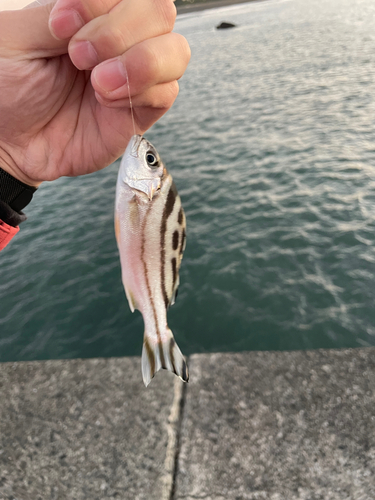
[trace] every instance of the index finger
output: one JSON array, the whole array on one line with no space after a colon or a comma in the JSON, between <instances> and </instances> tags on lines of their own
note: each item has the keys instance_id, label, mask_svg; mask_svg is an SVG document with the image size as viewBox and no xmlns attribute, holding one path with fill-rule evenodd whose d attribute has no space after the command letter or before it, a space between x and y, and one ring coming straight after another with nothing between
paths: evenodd
<instances>
[{"instance_id":1,"label":"index finger","mask_svg":"<svg viewBox=\"0 0 375 500\"><path fill-rule=\"evenodd\" d=\"M123 54L133 46L145 40L172 32L176 15L176 8L171 0L124 0L112 9L110 13L98 17L83 27L71 40L69 46L69 55L74 65L81 70L91 69L101 62Z\"/></svg>"},{"instance_id":2,"label":"index finger","mask_svg":"<svg viewBox=\"0 0 375 500\"><path fill-rule=\"evenodd\" d=\"M57 0L51 12L49 22L51 33L58 39L66 39L70 38L82 28L86 24L96 18L109 12L114 7L122 1L120 0Z\"/></svg>"},{"instance_id":3,"label":"index finger","mask_svg":"<svg viewBox=\"0 0 375 500\"><path fill-rule=\"evenodd\" d=\"M132 1L136 7L138 0L57 0L57 1L51 12L49 24L51 32L57 39L69 39L74 35L86 24L102 15L107 14L119 4L125 1L128 5ZM150 0L150 7L154 3L161 3L156 0Z\"/></svg>"}]
</instances>

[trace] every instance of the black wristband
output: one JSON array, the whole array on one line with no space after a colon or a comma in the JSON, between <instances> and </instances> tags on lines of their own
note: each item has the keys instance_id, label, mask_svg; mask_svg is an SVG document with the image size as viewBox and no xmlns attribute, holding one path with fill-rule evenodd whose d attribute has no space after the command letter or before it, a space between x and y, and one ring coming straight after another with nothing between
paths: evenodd
<instances>
[{"instance_id":1,"label":"black wristband","mask_svg":"<svg viewBox=\"0 0 375 500\"><path fill-rule=\"evenodd\" d=\"M17 212L11 208L8 204L5 203L0 200L0 220L11 226L16 227L20 225L20 223L26 220L26 215L22 212Z\"/></svg>"},{"instance_id":2,"label":"black wristband","mask_svg":"<svg viewBox=\"0 0 375 500\"><path fill-rule=\"evenodd\" d=\"M14 211L19 212L27 205L31 202L33 195L37 189L37 188L28 185L23 183L9 174L9 173L0 168L0 200L10 206Z\"/></svg>"}]
</instances>

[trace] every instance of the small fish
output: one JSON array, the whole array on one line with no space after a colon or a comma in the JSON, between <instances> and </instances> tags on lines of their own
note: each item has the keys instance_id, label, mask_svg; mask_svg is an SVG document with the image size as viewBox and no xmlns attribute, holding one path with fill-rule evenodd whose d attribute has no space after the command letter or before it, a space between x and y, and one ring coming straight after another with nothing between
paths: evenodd
<instances>
[{"instance_id":1,"label":"small fish","mask_svg":"<svg viewBox=\"0 0 375 500\"><path fill-rule=\"evenodd\" d=\"M179 282L179 270L186 242L186 221L181 202L172 178L163 164L155 148L146 139L139 135L133 135L123 156L119 171L116 190L115 213L115 232L120 255L123 283L131 311L138 309L143 315L145 329L142 356L142 369L143 381L147 386L157 371L162 368L172 371L184 381L188 382L188 371L186 362L167 324L167 308L175 303Z\"/></svg>"}]
</instances>

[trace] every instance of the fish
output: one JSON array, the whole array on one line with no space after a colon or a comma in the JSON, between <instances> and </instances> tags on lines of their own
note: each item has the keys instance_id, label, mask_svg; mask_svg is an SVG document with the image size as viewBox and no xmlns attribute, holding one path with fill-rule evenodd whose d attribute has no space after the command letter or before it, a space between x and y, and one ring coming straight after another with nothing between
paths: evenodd
<instances>
[{"instance_id":1,"label":"fish","mask_svg":"<svg viewBox=\"0 0 375 500\"><path fill-rule=\"evenodd\" d=\"M120 256L122 280L129 306L132 312L136 309L141 312L144 322L144 332L141 367L144 384L147 387L154 376L161 368L171 371L181 378L184 382L188 382L189 376L186 360L182 354L167 323L167 309L176 302L179 283L179 271L186 244L186 219L175 184L154 146L143 136L134 134L131 138L122 158L117 178L115 208L115 233Z\"/></svg>"}]
</instances>

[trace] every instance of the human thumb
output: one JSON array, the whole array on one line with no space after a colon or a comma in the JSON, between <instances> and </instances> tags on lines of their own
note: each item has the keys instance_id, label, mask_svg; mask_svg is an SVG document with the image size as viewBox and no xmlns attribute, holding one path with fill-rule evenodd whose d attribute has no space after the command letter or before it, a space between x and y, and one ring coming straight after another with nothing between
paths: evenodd
<instances>
[{"instance_id":1,"label":"human thumb","mask_svg":"<svg viewBox=\"0 0 375 500\"><path fill-rule=\"evenodd\" d=\"M54 5L54 1L45 5L35 6L20 10L10 10L0 12L0 57L12 57L17 54L29 59L51 57L61 55L67 52L68 44L69 40L58 40L52 34L49 25L49 21L50 13Z\"/></svg>"}]
</instances>

